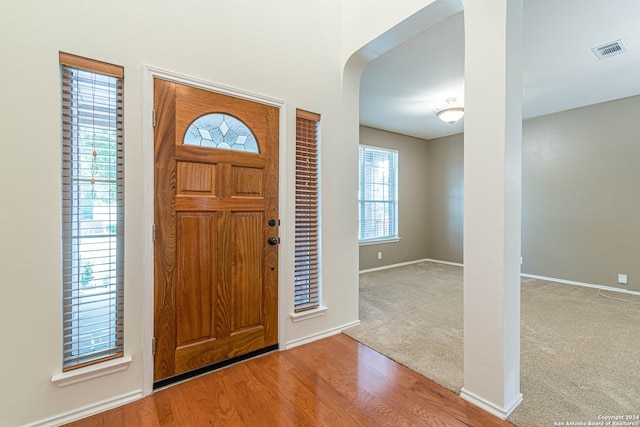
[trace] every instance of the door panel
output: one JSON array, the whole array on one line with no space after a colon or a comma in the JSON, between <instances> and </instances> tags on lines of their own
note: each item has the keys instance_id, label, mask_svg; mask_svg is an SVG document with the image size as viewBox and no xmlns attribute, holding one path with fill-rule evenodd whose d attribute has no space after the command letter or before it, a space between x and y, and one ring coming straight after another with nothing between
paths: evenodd
<instances>
[{"instance_id":1,"label":"door panel","mask_svg":"<svg viewBox=\"0 0 640 427\"><path fill-rule=\"evenodd\" d=\"M214 244L216 239L215 217L207 213L178 213L177 222L179 235L177 253L178 262L177 269L178 275L176 297L176 304L178 309L176 322L178 347L200 340L210 338L215 316L215 277L216 255Z\"/></svg>"},{"instance_id":2,"label":"door panel","mask_svg":"<svg viewBox=\"0 0 640 427\"><path fill-rule=\"evenodd\" d=\"M277 344L277 246L268 245L268 239L278 236L278 226L268 226L269 219L278 217L278 134L279 110L273 107L157 79L154 83L156 116L155 143L155 215L156 231L155 254L155 333L157 345L154 369L155 381ZM245 138L235 145L219 144L226 147L235 146L233 150L199 145L200 135L205 143L211 144L223 137L235 137L237 120L247 126L258 145L258 152L243 152ZM201 125L211 116L229 118L230 126L226 126L226 122ZM190 136L189 145L182 144L187 129L197 129ZM190 127L196 118L200 124Z\"/></svg>"},{"instance_id":3,"label":"door panel","mask_svg":"<svg viewBox=\"0 0 640 427\"><path fill-rule=\"evenodd\" d=\"M262 308L262 284L260 278L262 274L262 262L258 263L250 260L261 259L263 246L262 235L262 225L265 221L262 214L251 212L237 212L232 214L232 229L237 231L232 239L236 243L231 247L232 269L231 283L237 284L234 288L234 296L233 328L232 333L251 327L258 326L263 323Z\"/></svg>"},{"instance_id":4,"label":"door panel","mask_svg":"<svg viewBox=\"0 0 640 427\"><path fill-rule=\"evenodd\" d=\"M263 177L264 173L262 169L237 166L233 168L233 175L234 189L233 196L248 197L261 197L263 194Z\"/></svg>"},{"instance_id":5,"label":"door panel","mask_svg":"<svg viewBox=\"0 0 640 427\"><path fill-rule=\"evenodd\" d=\"M177 164L177 190L178 194L185 194L196 193L200 195L206 193L211 196L215 195L216 182L215 181L216 169L215 165L180 161Z\"/></svg>"}]
</instances>

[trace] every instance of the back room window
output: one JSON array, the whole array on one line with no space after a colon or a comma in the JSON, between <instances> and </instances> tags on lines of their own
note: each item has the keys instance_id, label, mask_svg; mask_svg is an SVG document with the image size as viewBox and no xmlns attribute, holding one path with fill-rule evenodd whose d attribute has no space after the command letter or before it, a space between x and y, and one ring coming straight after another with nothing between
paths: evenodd
<instances>
[{"instance_id":1,"label":"back room window","mask_svg":"<svg viewBox=\"0 0 640 427\"><path fill-rule=\"evenodd\" d=\"M398 239L398 193L397 189L398 151L360 145L359 150L359 240L361 244L374 243Z\"/></svg>"}]
</instances>

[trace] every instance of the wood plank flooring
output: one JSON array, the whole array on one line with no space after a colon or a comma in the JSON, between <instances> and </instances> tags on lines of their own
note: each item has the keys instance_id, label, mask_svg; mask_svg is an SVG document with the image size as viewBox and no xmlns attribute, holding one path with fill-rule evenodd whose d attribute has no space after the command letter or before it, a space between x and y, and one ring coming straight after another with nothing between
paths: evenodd
<instances>
[{"instance_id":1,"label":"wood plank flooring","mask_svg":"<svg viewBox=\"0 0 640 427\"><path fill-rule=\"evenodd\" d=\"M164 389L136 402L69 424L74 427L125 426L271 426L433 426L444 427L479 426L513 426L468 403L452 392L346 336L341 334L286 351L271 353Z\"/></svg>"}]
</instances>

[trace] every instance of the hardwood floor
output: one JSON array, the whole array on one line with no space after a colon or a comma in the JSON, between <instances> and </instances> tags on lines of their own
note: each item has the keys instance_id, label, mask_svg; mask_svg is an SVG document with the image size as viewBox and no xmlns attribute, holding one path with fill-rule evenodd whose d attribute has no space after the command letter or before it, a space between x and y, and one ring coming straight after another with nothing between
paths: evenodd
<instances>
[{"instance_id":1,"label":"hardwood floor","mask_svg":"<svg viewBox=\"0 0 640 427\"><path fill-rule=\"evenodd\" d=\"M69 424L74 427L95 426L294 426L440 426L513 426L468 403L452 392L344 335L340 334L286 351L271 353L161 390L139 401Z\"/></svg>"}]
</instances>

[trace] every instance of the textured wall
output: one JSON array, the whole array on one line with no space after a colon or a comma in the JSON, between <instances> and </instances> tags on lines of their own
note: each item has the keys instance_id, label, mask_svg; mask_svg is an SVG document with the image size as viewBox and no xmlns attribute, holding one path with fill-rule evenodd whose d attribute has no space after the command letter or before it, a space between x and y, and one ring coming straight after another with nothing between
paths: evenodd
<instances>
[{"instance_id":1,"label":"textured wall","mask_svg":"<svg viewBox=\"0 0 640 427\"><path fill-rule=\"evenodd\" d=\"M640 96L637 96L532 119L525 121L523 129L523 272L562 279L640 290L640 218L640 121L637 116L640 109ZM628 285L617 285L617 273L628 274Z\"/></svg>"},{"instance_id":2,"label":"textured wall","mask_svg":"<svg viewBox=\"0 0 640 427\"><path fill-rule=\"evenodd\" d=\"M464 187L463 152L464 147L463 134L459 134L428 141L428 179L427 183L428 203L428 258L439 260L459 263L463 263L463 191Z\"/></svg>"}]
</instances>

